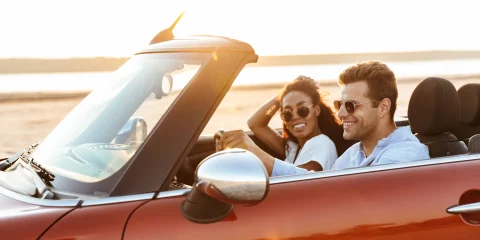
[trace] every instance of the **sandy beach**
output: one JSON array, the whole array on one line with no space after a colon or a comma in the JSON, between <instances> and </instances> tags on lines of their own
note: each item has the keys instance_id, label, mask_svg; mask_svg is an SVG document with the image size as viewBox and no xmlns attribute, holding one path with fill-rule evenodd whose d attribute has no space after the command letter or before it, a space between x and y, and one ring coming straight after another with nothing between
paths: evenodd
<instances>
[{"instance_id":1,"label":"sandy beach","mask_svg":"<svg viewBox=\"0 0 480 240\"><path fill-rule=\"evenodd\" d=\"M46 97L37 99L24 100L11 100L3 99L0 103L0 128L2 135L0 142L0 157L6 157L16 152L32 143L40 141L46 137L49 133L83 98L82 94L78 94L71 97L65 96L61 98ZM204 130L202 134L210 134L221 128L227 129L248 129L246 122L253 112L263 103L280 91L281 85L273 85L267 87L263 86L233 89L231 89L222 102L212 118ZM399 93L398 107L396 116L407 116L408 101L415 87L421 79L398 79ZM322 84L322 91L328 92L328 103L339 97L339 87L333 82ZM480 82L480 78L463 78L449 78L457 89L463 85L472 82ZM281 123L280 119L277 115L271 123L271 127L280 127Z\"/></svg>"}]
</instances>

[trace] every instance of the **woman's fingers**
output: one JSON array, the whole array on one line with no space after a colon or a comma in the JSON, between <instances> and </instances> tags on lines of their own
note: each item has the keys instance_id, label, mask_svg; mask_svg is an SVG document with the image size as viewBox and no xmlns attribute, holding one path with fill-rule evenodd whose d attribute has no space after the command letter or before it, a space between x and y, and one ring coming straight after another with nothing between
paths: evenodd
<instances>
[{"instance_id":1,"label":"woman's fingers","mask_svg":"<svg viewBox=\"0 0 480 240\"><path fill-rule=\"evenodd\" d=\"M228 148L232 148L235 146L237 146L243 142L245 134L243 130L232 130L234 131L229 131L224 133L220 141L221 145L224 149L228 147Z\"/></svg>"},{"instance_id":2,"label":"woman's fingers","mask_svg":"<svg viewBox=\"0 0 480 240\"><path fill-rule=\"evenodd\" d=\"M234 143L235 143L242 140L241 135L237 134L239 133L233 132L227 135L226 135L223 144L224 142L224 148L232 148Z\"/></svg>"},{"instance_id":3,"label":"woman's fingers","mask_svg":"<svg viewBox=\"0 0 480 240\"><path fill-rule=\"evenodd\" d=\"M228 148L244 148L243 139L241 138L236 138L238 139L234 139L226 144Z\"/></svg>"},{"instance_id":4,"label":"woman's fingers","mask_svg":"<svg viewBox=\"0 0 480 240\"><path fill-rule=\"evenodd\" d=\"M226 142L230 140L227 139L230 139L232 134L232 131L226 131L226 133L225 131L219 141L220 147L221 145L224 150L226 146Z\"/></svg>"}]
</instances>

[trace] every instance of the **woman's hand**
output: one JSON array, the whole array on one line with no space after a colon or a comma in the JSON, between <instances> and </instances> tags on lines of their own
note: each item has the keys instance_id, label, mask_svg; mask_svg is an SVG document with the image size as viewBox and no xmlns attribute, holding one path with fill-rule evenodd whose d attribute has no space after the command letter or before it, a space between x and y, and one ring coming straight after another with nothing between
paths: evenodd
<instances>
[{"instance_id":1,"label":"woman's hand","mask_svg":"<svg viewBox=\"0 0 480 240\"><path fill-rule=\"evenodd\" d=\"M223 149L232 148L239 148L247 150L252 152L258 148L256 145L248 135L242 130L231 130L233 131L229 131L225 132L220 140L220 145Z\"/></svg>"},{"instance_id":2,"label":"woman's hand","mask_svg":"<svg viewBox=\"0 0 480 240\"><path fill-rule=\"evenodd\" d=\"M251 152L258 157L261 162L263 163L266 168L268 174L270 177L273 170L274 162L274 158L257 146L249 136L242 130L234 130L232 131L225 132L220 140L220 143L223 149L232 148L239 148L244 149Z\"/></svg>"}]
</instances>

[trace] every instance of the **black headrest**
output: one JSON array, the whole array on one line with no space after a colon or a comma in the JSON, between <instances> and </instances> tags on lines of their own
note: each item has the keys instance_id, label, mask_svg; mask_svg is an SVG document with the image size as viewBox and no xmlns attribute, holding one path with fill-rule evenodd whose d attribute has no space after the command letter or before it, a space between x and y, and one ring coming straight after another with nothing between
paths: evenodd
<instances>
[{"instance_id":1,"label":"black headrest","mask_svg":"<svg viewBox=\"0 0 480 240\"><path fill-rule=\"evenodd\" d=\"M460 105L461 123L469 125L480 125L480 84L470 83L472 84L467 84L458 89L458 94L460 101Z\"/></svg>"},{"instance_id":2,"label":"black headrest","mask_svg":"<svg viewBox=\"0 0 480 240\"><path fill-rule=\"evenodd\" d=\"M422 81L414 90L411 97L408 108L408 116L410 123L413 132L425 135L433 135L449 131L457 127L459 123L460 115L459 97L455 88L451 82L445 79L436 77L429 77Z\"/></svg>"}]
</instances>

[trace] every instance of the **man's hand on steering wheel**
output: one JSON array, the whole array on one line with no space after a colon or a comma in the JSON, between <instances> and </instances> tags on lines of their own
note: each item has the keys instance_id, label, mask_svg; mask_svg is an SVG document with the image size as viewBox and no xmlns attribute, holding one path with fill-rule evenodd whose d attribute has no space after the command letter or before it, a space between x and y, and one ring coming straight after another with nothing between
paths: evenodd
<instances>
[{"instance_id":1,"label":"man's hand on steering wheel","mask_svg":"<svg viewBox=\"0 0 480 240\"><path fill-rule=\"evenodd\" d=\"M224 149L231 148L239 148L244 149L249 151L253 151L258 147L246 133L242 130L231 130L233 131L228 131L224 132L222 137L220 139L220 143L219 141L220 146Z\"/></svg>"}]
</instances>

